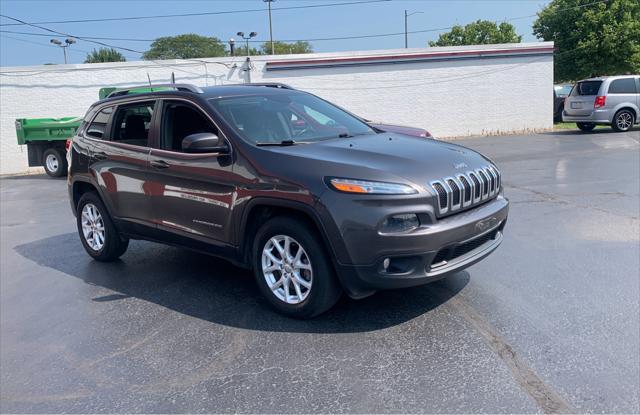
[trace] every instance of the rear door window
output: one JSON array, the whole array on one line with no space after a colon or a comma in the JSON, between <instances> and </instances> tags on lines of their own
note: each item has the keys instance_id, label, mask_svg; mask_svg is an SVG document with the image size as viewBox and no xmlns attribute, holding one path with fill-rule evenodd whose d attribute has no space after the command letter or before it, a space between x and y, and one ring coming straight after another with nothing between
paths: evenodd
<instances>
[{"instance_id":1,"label":"rear door window","mask_svg":"<svg viewBox=\"0 0 640 415\"><path fill-rule=\"evenodd\" d=\"M633 94L637 93L636 89L635 80L634 78L625 78L623 79L619 79L612 81L609 87L608 94Z\"/></svg>"},{"instance_id":2,"label":"rear door window","mask_svg":"<svg viewBox=\"0 0 640 415\"><path fill-rule=\"evenodd\" d=\"M147 101L119 106L114 119L113 135L110 140L118 142L145 147L149 146L148 142L152 116L155 105L155 101Z\"/></svg>"},{"instance_id":3,"label":"rear door window","mask_svg":"<svg viewBox=\"0 0 640 415\"><path fill-rule=\"evenodd\" d=\"M578 82L571 92L571 96L593 96L598 95L598 92L602 83L599 79L598 81L586 81Z\"/></svg>"}]
</instances>

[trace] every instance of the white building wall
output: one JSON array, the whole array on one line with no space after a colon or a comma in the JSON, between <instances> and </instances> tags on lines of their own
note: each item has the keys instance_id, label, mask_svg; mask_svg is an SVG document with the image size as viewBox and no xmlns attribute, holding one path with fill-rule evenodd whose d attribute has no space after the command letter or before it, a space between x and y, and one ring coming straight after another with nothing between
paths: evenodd
<instances>
[{"instance_id":1,"label":"white building wall","mask_svg":"<svg viewBox=\"0 0 640 415\"><path fill-rule=\"evenodd\" d=\"M319 59L367 56L402 56L407 54L480 50L503 48L519 49L553 45L549 43L527 43L514 45L493 45L468 47L388 50L383 51L349 52L302 55L260 56L251 59L251 82L282 82L318 95L368 119L425 128L437 137L495 134L547 129L552 127L553 54L443 60L421 62L267 71L266 61ZM17 146L14 121L18 118L81 116L98 97L98 90L105 86L124 86L146 84L149 77L153 83L168 83L173 71L177 82L191 83L201 86L246 82L247 78L245 59L241 57L204 59L197 61L158 61L0 68L0 175L28 171L26 147Z\"/></svg>"}]
</instances>

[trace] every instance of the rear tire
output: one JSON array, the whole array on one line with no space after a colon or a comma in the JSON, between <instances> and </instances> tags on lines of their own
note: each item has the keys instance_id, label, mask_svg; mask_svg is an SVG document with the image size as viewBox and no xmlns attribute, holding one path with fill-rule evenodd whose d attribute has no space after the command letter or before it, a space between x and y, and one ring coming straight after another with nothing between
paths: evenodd
<instances>
[{"instance_id":1,"label":"rear tire","mask_svg":"<svg viewBox=\"0 0 640 415\"><path fill-rule=\"evenodd\" d=\"M67 175L67 162L66 157L64 157L59 149L54 148L50 148L44 151L43 156L42 162L46 173L51 177L61 177Z\"/></svg>"},{"instance_id":2,"label":"rear tire","mask_svg":"<svg viewBox=\"0 0 640 415\"><path fill-rule=\"evenodd\" d=\"M266 222L257 232L253 248L253 262L255 278L260 290L267 300L277 311L288 316L298 318L309 318L319 315L332 307L340 297L342 292L329 257L321 240L316 236L317 232L311 230L309 225L301 220L284 217L275 217Z\"/></svg>"},{"instance_id":3,"label":"rear tire","mask_svg":"<svg viewBox=\"0 0 640 415\"><path fill-rule=\"evenodd\" d=\"M93 192L86 192L80 199L77 209L77 226L80 238L87 253L95 260L106 262L113 261L119 258L127 249L129 242L128 238L123 238L116 229L103 203L97 193Z\"/></svg>"},{"instance_id":4,"label":"rear tire","mask_svg":"<svg viewBox=\"0 0 640 415\"><path fill-rule=\"evenodd\" d=\"M625 132L630 130L633 126L635 122L635 114L630 110L626 109L622 109L615 114L613 120L612 127L615 131L620 132Z\"/></svg>"},{"instance_id":5,"label":"rear tire","mask_svg":"<svg viewBox=\"0 0 640 415\"><path fill-rule=\"evenodd\" d=\"M592 131L596 126L596 124L594 123L576 123L577 127L582 131L589 132L587 131Z\"/></svg>"}]
</instances>

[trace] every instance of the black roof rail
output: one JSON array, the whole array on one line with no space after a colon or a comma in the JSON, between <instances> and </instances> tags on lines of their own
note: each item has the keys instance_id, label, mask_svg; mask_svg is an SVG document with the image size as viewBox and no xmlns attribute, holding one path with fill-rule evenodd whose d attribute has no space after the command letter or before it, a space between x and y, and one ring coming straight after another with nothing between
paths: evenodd
<instances>
[{"instance_id":1,"label":"black roof rail","mask_svg":"<svg viewBox=\"0 0 640 415\"><path fill-rule=\"evenodd\" d=\"M164 89L168 88L172 88L178 91L186 91L196 93L203 93L204 91L200 88L194 85L190 84L146 84L148 85L143 85L121 88L115 90L108 94L106 98L116 97L117 96L128 95L131 91L139 89L149 89L152 93L154 88L160 88Z\"/></svg>"},{"instance_id":2,"label":"black roof rail","mask_svg":"<svg viewBox=\"0 0 640 415\"><path fill-rule=\"evenodd\" d=\"M240 85L251 86L260 86L276 88L280 89L284 89L295 90L295 88L294 88L289 85L283 83L273 82L263 82L261 83L248 83L242 84Z\"/></svg>"}]
</instances>

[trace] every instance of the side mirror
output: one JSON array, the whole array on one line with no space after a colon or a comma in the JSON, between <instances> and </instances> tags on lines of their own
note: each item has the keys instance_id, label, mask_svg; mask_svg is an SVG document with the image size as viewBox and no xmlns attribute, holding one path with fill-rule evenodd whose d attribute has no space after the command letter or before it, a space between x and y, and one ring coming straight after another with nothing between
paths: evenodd
<instances>
[{"instance_id":1,"label":"side mirror","mask_svg":"<svg viewBox=\"0 0 640 415\"><path fill-rule=\"evenodd\" d=\"M186 136L182 141L182 151L189 153L204 153L227 152L228 150L226 143L215 134L211 133L197 133Z\"/></svg>"}]
</instances>

